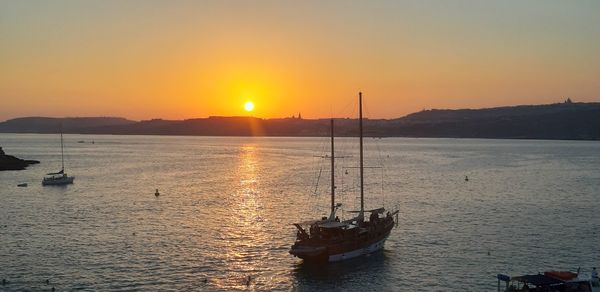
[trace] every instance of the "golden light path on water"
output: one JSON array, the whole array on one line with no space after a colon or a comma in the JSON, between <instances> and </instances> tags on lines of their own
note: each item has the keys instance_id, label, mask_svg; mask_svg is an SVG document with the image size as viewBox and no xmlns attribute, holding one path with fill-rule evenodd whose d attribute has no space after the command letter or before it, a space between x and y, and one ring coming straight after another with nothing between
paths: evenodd
<instances>
[{"instance_id":1,"label":"golden light path on water","mask_svg":"<svg viewBox=\"0 0 600 292\"><path fill-rule=\"evenodd\" d=\"M230 240L224 240L223 253L226 270L234 276L217 280L217 285L224 289L234 287L241 289L253 287L253 283L262 280L258 274L263 268L268 257L269 239L264 229L263 218L264 207L261 199L260 180L258 173L259 169L257 165L257 149L255 144L245 144L241 148L236 158L238 165L234 176L237 181L237 186L232 192L235 202L235 207L227 219L232 221L224 231Z\"/></svg>"}]
</instances>

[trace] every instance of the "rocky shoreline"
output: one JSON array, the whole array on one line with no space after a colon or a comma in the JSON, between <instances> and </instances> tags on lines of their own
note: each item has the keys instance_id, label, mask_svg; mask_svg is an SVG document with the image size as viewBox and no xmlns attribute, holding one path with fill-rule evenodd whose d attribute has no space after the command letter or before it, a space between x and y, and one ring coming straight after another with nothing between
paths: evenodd
<instances>
[{"instance_id":1,"label":"rocky shoreline","mask_svg":"<svg viewBox=\"0 0 600 292\"><path fill-rule=\"evenodd\" d=\"M36 160L27 160L21 159L11 155L6 155L4 151L3 152L2 147L0 147L0 171L9 170L23 170L28 166L32 164L39 164L40 162Z\"/></svg>"}]
</instances>

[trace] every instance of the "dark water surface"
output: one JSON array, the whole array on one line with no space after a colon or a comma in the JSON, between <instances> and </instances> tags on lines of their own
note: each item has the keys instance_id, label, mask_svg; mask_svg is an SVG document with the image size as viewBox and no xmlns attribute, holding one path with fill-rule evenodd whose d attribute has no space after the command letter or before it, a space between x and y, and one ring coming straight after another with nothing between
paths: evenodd
<instances>
[{"instance_id":1,"label":"dark water surface","mask_svg":"<svg viewBox=\"0 0 600 292\"><path fill-rule=\"evenodd\" d=\"M600 142L451 139L366 139L366 165L385 167L367 169L367 208L382 205L400 207L400 225L392 231L383 252L342 263L316 266L303 264L287 252L295 237L294 222L326 214L329 205L329 161L314 156L325 154L328 146L326 138L243 138L65 135L67 172L76 177L75 184L64 187L41 187L43 174L60 169L60 149L57 135L0 134L0 144L8 154L42 161L24 171L0 172L0 277L10 282L0 289L11 290L71 289L108 290L289 290L304 291L327 290L350 291L494 291L497 273L534 273L548 269L586 269L600 265ZM354 209L357 201L356 139L337 139L340 158L336 171L338 191L346 211ZM20 182L30 183L28 188L15 187ZM157 199L153 194L156 187L162 193ZM244 282L247 276L253 277L249 285ZM79 139L96 143L76 143Z\"/></svg>"}]
</instances>

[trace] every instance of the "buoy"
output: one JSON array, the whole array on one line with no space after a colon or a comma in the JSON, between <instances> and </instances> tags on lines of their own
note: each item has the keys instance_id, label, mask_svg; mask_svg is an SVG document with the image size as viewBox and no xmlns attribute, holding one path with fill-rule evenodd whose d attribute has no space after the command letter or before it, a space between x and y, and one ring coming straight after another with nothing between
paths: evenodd
<instances>
[{"instance_id":1,"label":"buoy","mask_svg":"<svg viewBox=\"0 0 600 292\"><path fill-rule=\"evenodd\" d=\"M465 176L465 181L469 181L469 180L468 176Z\"/></svg>"},{"instance_id":2,"label":"buoy","mask_svg":"<svg viewBox=\"0 0 600 292\"><path fill-rule=\"evenodd\" d=\"M47 285L49 285L49 279L47 279L46 282Z\"/></svg>"},{"instance_id":3,"label":"buoy","mask_svg":"<svg viewBox=\"0 0 600 292\"><path fill-rule=\"evenodd\" d=\"M155 195L157 198L160 194L158 190L159 189L156 189L155 194Z\"/></svg>"},{"instance_id":4,"label":"buoy","mask_svg":"<svg viewBox=\"0 0 600 292\"><path fill-rule=\"evenodd\" d=\"M2 285L6 285L7 282L6 279L2 279Z\"/></svg>"}]
</instances>

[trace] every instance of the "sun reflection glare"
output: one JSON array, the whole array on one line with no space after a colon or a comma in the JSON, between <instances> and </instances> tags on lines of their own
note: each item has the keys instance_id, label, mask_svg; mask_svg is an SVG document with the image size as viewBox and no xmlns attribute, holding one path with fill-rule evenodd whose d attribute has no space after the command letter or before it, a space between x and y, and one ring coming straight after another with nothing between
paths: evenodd
<instances>
[{"instance_id":1,"label":"sun reflection glare","mask_svg":"<svg viewBox=\"0 0 600 292\"><path fill-rule=\"evenodd\" d=\"M241 147L236 158L238 166L235 172L235 180L237 185L232 193L235 202L232 217L235 227L226 231L228 240L223 250L222 254L228 267L222 267L226 270L235 271L235 276L224 279L220 285L242 289L247 289L253 285L259 285L263 280L262 275L256 272L265 269L265 264L269 262L264 251L272 243L266 230L264 218L265 207L262 199L260 185L260 167L257 148L254 144L248 144ZM251 284L247 284L243 281L250 275L252 278Z\"/></svg>"}]
</instances>

